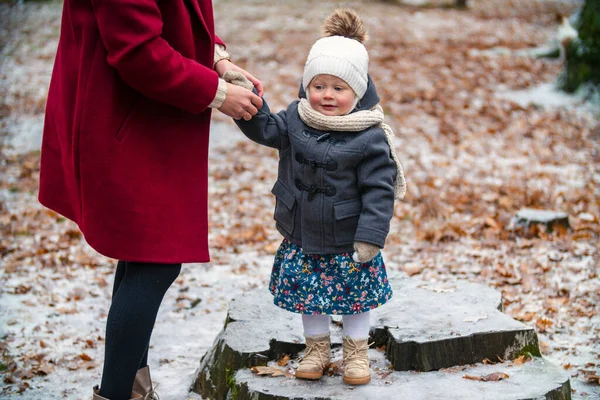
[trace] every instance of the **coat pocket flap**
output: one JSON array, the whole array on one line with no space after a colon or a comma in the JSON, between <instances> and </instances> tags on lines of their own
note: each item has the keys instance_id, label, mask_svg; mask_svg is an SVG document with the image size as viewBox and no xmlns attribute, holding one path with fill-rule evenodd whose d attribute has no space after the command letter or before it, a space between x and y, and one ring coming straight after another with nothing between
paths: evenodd
<instances>
[{"instance_id":1,"label":"coat pocket flap","mask_svg":"<svg viewBox=\"0 0 600 400\"><path fill-rule=\"evenodd\" d=\"M272 188L271 193L275 195L280 201L284 203L286 207L292 210L296 201L295 197L292 191L284 184L278 180Z\"/></svg>"},{"instance_id":2,"label":"coat pocket flap","mask_svg":"<svg viewBox=\"0 0 600 400\"><path fill-rule=\"evenodd\" d=\"M353 200L348 200L340 202L334 204L334 211L335 219L338 220L357 216L361 214L362 208L362 203L360 199L351 199Z\"/></svg>"}]
</instances>

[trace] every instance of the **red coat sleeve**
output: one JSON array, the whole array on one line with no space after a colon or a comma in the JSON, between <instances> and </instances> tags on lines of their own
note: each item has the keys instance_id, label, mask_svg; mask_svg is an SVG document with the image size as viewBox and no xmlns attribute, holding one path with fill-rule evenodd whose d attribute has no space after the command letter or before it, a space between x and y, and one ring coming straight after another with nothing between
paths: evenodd
<instances>
[{"instance_id":1,"label":"red coat sleeve","mask_svg":"<svg viewBox=\"0 0 600 400\"><path fill-rule=\"evenodd\" d=\"M92 0L93 7L102 41L108 52L107 61L116 69L123 80L129 85L151 99L169 104L195 114L203 112L214 99L218 85L218 76L215 71L202 65L194 60L184 57L161 37L163 24L160 11L155 0Z\"/></svg>"},{"instance_id":2,"label":"red coat sleeve","mask_svg":"<svg viewBox=\"0 0 600 400\"><path fill-rule=\"evenodd\" d=\"M221 38L215 35L215 43L218 44L223 45L221 46L226 47L225 43L220 39Z\"/></svg>"}]
</instances>

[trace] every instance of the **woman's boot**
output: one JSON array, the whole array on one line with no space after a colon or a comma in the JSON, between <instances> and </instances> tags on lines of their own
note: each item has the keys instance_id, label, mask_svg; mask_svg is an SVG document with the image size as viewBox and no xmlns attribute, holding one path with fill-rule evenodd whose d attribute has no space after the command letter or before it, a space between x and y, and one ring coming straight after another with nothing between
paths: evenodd
<instances>
[{"instance_id":1,"label":"woman's boot","mask_svg":"<svg viewBox=\"0 0 600 400\"><path fill-rule=\"evenodd\" d=\"M149 366L147 366L138 370L134 381L133 392L141 394L144 400L159 400L159 395L155 392L151 378Z\"/></svg>"},{"instance_id":2,"label":"woman's boot","mask_svg":"<svg viewBox=\"0 0 600 400\"><path fill-rule=\"evenodd\" d=\"M330 364L330 334L316 337L306 337L306 346L305 353L296 371L295 378L316 380L320 379L328 368Z\"/></svg>"},{"instance_id":3,"label":"woman's boot","mask_svg":"<svg viewBox=\"0 0 600 400\"><path fill-rule=\"evenodd\" d=\"M368 339L360 340L354 340L347 336L343 338L343 361L345 366L343 380L347 383L353 385L361 385L369 383L371 379L368 356Z\"/></svg>"}]
</instances>

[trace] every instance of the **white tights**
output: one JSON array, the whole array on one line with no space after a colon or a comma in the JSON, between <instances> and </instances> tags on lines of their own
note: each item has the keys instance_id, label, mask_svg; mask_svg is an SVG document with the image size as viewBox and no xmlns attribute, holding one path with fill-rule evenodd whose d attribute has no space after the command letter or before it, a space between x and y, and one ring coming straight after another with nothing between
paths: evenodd
<instances>
[{"instance_id":1,"label":"white tights","mask_svg":"<svg viewBox=\"0 0 600 400\"><path fill-rule=\"evenodd\" d=\"M370 327L370 312L367 311L362 313L350 315L343 315L343 332L344 336L348 336L353 339L358 340L368 339ZM313 337L325 335L329 334L330 319L329 315L309 315L303 314L302 318L305 336Z\"/></svg>"}]
</instances>

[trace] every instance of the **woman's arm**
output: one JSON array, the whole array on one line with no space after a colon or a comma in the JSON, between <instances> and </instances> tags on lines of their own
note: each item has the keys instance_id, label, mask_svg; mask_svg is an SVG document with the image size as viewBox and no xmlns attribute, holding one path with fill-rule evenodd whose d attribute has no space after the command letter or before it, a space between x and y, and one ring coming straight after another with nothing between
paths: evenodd
<instances>
[{"instance_id":1,"label":"woman's arm","mask_svg":"<svg viewBox=\"0 0 600 400\"><path fill-rule=\"evenodd\" d=\"M212 69L184 56L173 48L168 42L161 37L163 25L161 13L155 0L91 0L94 10L101 39L108 53L107 60L118 72L122 79L129 85L151 99L169 104L192 113L202 113L215 98L218 85L218 74Z\"/></svg>"}]
</instances>

